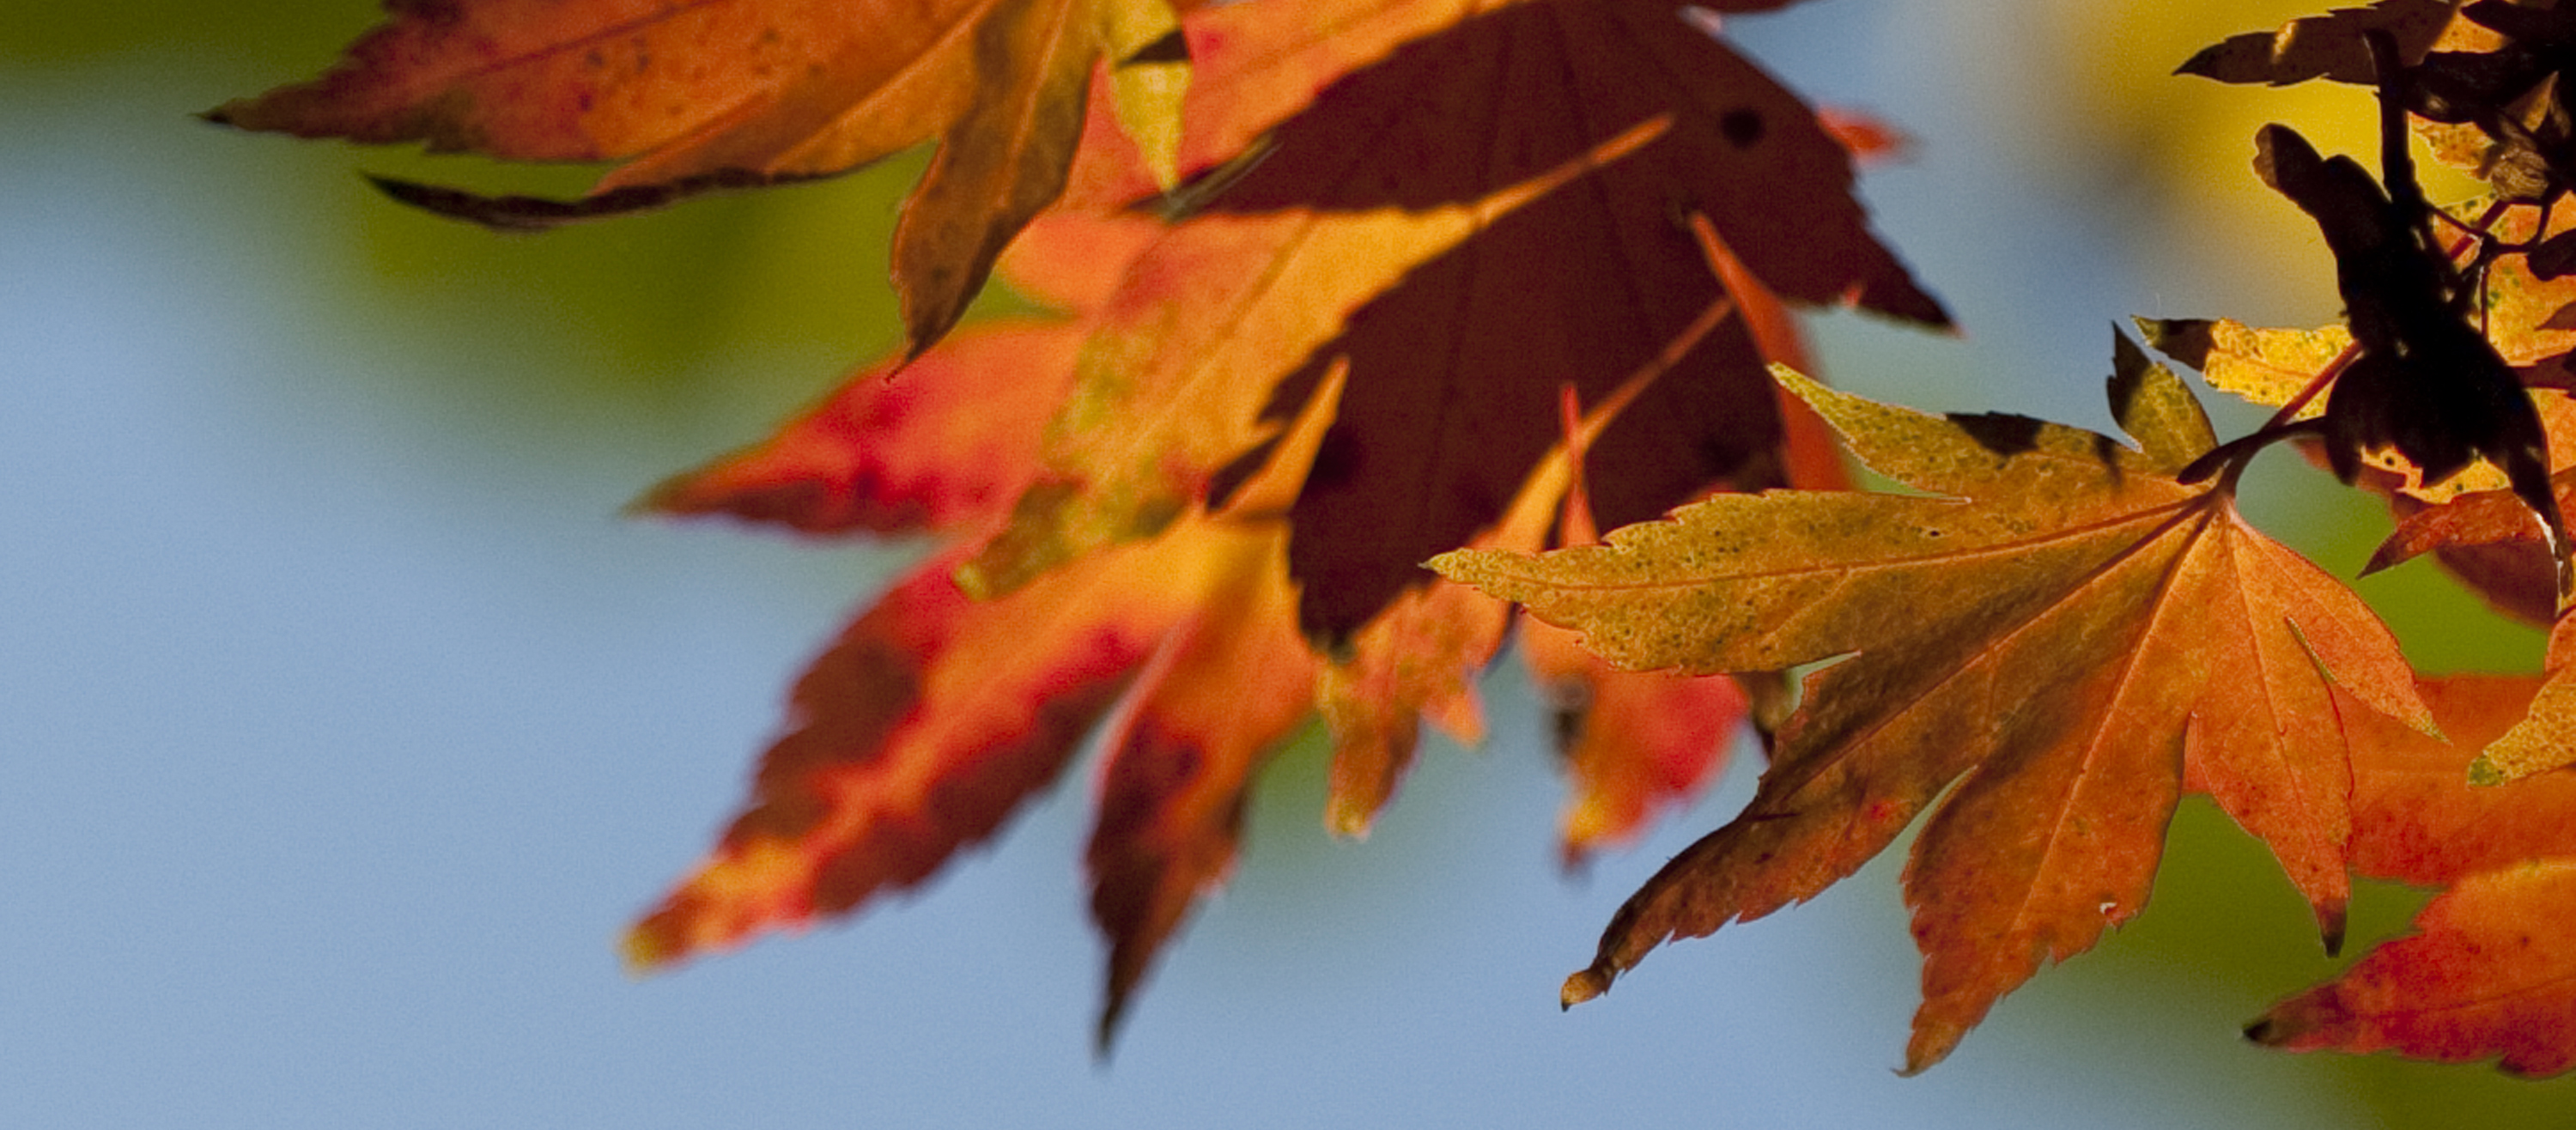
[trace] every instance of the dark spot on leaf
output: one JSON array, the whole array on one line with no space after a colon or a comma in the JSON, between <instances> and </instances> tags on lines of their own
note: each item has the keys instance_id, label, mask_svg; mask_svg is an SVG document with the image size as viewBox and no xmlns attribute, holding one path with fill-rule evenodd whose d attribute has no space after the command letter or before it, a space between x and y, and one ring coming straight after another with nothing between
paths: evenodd
<instances>
[{"instance_id":1,"label":"dark spot on leaf","mask_svg":"<svg viewBox=\"0 0 2576 1130\"><path fill-rule=\"evenodd\" d=\"M1179 28L1175 27L1171 32L1139 49L1120 62L1120 66L1144 64L1187 63L1190 59L1187 42Z\"/></svg>"},{"instance_id":2,"label":"dark spot on leaf","mask_svg":"<svg viewBox=\"0 0 2576 1130\"><path fill-rule=\"evenodd\" d=\"M1569 758L1581 740L1587 720L1587 713L1582 709L1560 708L1551 712L1554 746L1560 758Z\"/></svg>"},{"instance_id":3,"label":"dark spot on leaf","mask_svg":"<svg viewBox=\"0 0 2576 1130\"><path fill-rule=\"evenodd\" d=\"M2031 417L2009 413L1984 413L1970 414L1952 413L1945 418L1982 447L1999 456L2008 458L2034 449L2044 422Z\"/></svg>"},{"instance_id":4,"label":"dark spot on leaf","mask_svg":"<svg viewBox=\"0 0 2576 1130\"><path fill-rule=\"evenodd\" d=\"M1739 148L1751 147L1765 135L1766 124L1759 111L1749 108L1738 108L1725 112L1720 116L1718 124L1721 133L1729 143Z\"/></svg>"},{"instance_id":5,"label":"dark spot on leaf","mask_svg":"<svg viewBox=\"0 0 2576 1130\"><path fill-rule=\"evenodd\" d=\"M2213 323L2206 319L2157 319L2135 318L2135 322L2149 345L2176 361L2195 369L2205 369L2208 357L2215 347L2212 331Z\"/></svg>"},{"instance_id":6,"label":"dark spot on leaf","mask_svg":"<svg viewBox=\"0 0 2576 1130\"><path fill-rule=\"evenodd\" d=\"M2560 307L2540 323L2538 328L2549 330L2561 330L2576 329L2576 303L2571 303Z\"/></svg>"},{"instance_id":7,"label":"dark spot on leaf","mask_svg":"<svg viewBox=\"0 0 2576 1130\"><path fill-rule=\"evenodd\" d=\"M2107 435L2095 434L2092 438L2092 444L2097 460L2112 471L2114 480L2117 481L2119 468L2118 455L2125 448L2118 441Z\"/></svg>"}]
</instances>

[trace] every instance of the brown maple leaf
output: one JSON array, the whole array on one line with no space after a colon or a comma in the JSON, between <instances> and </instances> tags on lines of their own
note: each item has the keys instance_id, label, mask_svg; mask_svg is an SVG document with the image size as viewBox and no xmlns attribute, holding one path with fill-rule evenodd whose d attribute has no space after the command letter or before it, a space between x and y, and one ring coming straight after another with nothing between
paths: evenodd
<instances>
[{"instance_id":1,"label":"brown maple leaf","mask_svg":"<svg viewBox=\"0 0 2576 1130\"><path fill-rule=\"evenodd\" d=\"M1414 754L1420 721L1429 721L1464 745L1482 740L1482 722L1473 682L1499 649L1512 622L1508 608L1463 585L1442 582L1406 591L1358 630L1318 682L1318 706L1335 739L1325 824L1339 835L1363 837L1392 796ZM1602 435L1653 389L1705 334L1743 313L1733 301L1721 298L1655 358L1588 409L1569 385L1562 393L1563 443L1542 456L1499 521L1469 541L1479 548L1533 553L1544 547L1561 498L1577 499L1585 456ZM1694 749L1693 737L1732 727L1741 710L1720 719L1660 719L1631 712L1704 706L1704 690L1680 695L1639 695L1622 686L1609 700L1589 705L1604 721L1581 740L1597 765L1633 767L1675 762L1698 763L1704 770L1674 788L1678 796L1706 781L1706 769L1721 751L1714 736ZM1625 794L1625 781L1613 803L1624 809L1596 835L1624 835L1645 819L1656 790L1646 781L1643 795ZM1577 810L1597 803L1604 790L1578 773ZM1616 684L1623 673L1587 669L1574 677ZM1575 854L1580 843L1569 829L1567 851Z\"/></svg>"},{"instance_id":2,"label":"brown maple leaf","mask_svg":"<svg viewBox=\"0 0 2576 1130\"><path fill-rule=\"evenodd\" d=\"M388 187L406 201L504 228L533 228L651 207L697 192L835 175L936 138L941 145L895 232L894 271L914 354L951 327L1012 235L1060 194L1085 118L1086 97L1096 62L1110 60L1121 120L1146 143L1151 163L1170 170L1187 64L1163 47L1177 44L1177 16L1165 0L940 0L922 5L832 0L388 0L389 20L354 43L341 63L317 80L222 105L207 117L242 128L379 143L411 141L520 161L621 161L582 202L498 197L392 182Z\"/></svg>"},{"instance_id":3,"label":"brown maple leaf","mask_svg":"<svg viewBox=\"0 0 2576 1130\"><path fill-rule=\"evenodd\" d=\"M1851 158L1807 106L1703 28L1656 4L1534 2L1436 5L1463 13L1445 33L1409 44L1318 94L1313 107L1273 131L1274 154L1207 207L1230 214L1428 206L1489 193L1635 124L1669 115L1672 125L1650 145L1498 220L1356 311L1344 331L1284 382L1267 412L1285 418L1329 359L1348 357L1354 382L1322 461L1298 503L1290 566L1304 588L1303 623L1320 638L1339 639L1423 575L1417 563L1492 520L1522 473L1554 437L1549 414L1561 381L1598 397L1722 291L1687 220L1697 214L1763 289L1793 302L1845 303L1937 326L1948 318L1872 234L1852 192ZM1781 440L1759 349L1747 334L1727 326L1680 362L1605 439L1592 464L1592 502L1612 525L1652 518L1717 481L1752 490L1785 482L1773 454ZM1461 148L1438 140L1464 120L1489 144Z\"/></svg>"},{"instance_id":4,"label":"brown maple leaf","mask_svg":"<svg viewBox=\"0 0 2576 1130\"><path fill-rule=\"evenodd\" d=\"M2327 14L2294 20L2275 31L2242 33L2204 49L2176 69L2178 74L2194 75L2229 83L2264 83L2278 87L2320 78L2366 86L2378 80L2364 37L2373 30L2394 35L2407 58L2418 58L2441 37L2458 5L2450 0L2378 0L2366 7L2336 9Z\"/></svg>"},{"instance_id":5,"label":"brown maple leaf","mask_svg":"<svg viewBox=\"0 0 2576 1130\"><path fill-rule=\"evenodd\" d=\"M2147 897L2166 824L2186 777L2270 846L2314 906L2330 945L2341 929L2349 819L2348 734L2332 707L2334 688L2411 723L2429 724L2393 639L2351 592L2242 523L2226 484L2184 487L2173 476L2212 446L2207 421L2177 379L2125 348L2112 384L2115 415L2142 446L2015 416L1930 417L1832 392L1787 372L1781 377L1836 424L1868 466L1937 497L1789 492L1719 497L1611 535L1609 545L1530 556L1470 551L1436 559L1434 567L1581 632L1587 645L1623 667L1704 672L1767 670L1838 659L1806 679L1804 703L1779 734L1774 763L1744 813L1667 864L1612 920L1595 963L1566 982L1567 1003L1590 999L1667 937L1701 935L1811 897L1873 856L1937 798L1904 877L1926 971L1907 1070L1938 1062L2002 994L2136 914Z\"/></svg>"}]
</instances>

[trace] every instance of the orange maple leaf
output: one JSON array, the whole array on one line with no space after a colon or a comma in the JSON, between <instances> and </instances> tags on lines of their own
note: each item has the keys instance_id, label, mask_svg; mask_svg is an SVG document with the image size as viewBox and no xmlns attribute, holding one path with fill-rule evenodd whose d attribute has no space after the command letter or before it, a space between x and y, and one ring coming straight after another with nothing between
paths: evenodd
<instances>
[{"instance_id":1,"label":"orange maple leaf","mask_svg":"<svg viewBox=\"0 0 2576 1130\"><path fill-rule=\"evenodd\" d=\"M2329 701L2338 686L2371 708L2429 726L2394 640L2351 592L2241 522L2226 484L2185 487L2172 476L2212 445L2207 419L2177 379L2126 347L2112 382L2114 414L2142 447L2017 416L1931 417L1832 392L1785 371L1781 378L1839 428L1865 464L1938 497L1794 492L1719 497L1611 535L1609 545L1543 555L1456 552L1433 566L1582 633L1587 645L1623 667L1704 672L1770 670L1840 658L1806 679L1804 703L1780 732L1774 764L1744 813L1667 864L1612 920L1595 963L1566 982L1566 1002L1588 1000L1667 937L1698 936L1811 897L1876 854L1938 798L1905 874L1926 989L1906 1061L1910 1072L1942 1059L2000 996L2050 962L2081 951L2144 906L2172 807L2187 778L2271 846L2335 939L2348 889L2349 736Z\"/></svg>"},{"instance_id":2,"label":"orange maple leaf","mask_svg":"<svg viewBox=\"0 0 2576 1130\"><path fill-rule=\"evenodd\" d=\"M1077 323L988 323L905 366L895 359L860 368L834 394L762 441L659 484L637 503L640 508L682 515L724 514L750 521L776 523L810 534L973 530L994 524L1038 470L1043 426L1072 377L1075 355L1085 335ZM1011 396L992 396L994 387L1016 388Z\"/></svg>"},{"instance_id":3,"label":"orange maple leaf","mask_svg":"<svg viewBox=\"0 0 2576 1130\"><path fill-rule=\"evenodd\" d=\"M373 142L425 141L433 151L466 150L519 161L623 161L581 202L499 197L380 181L403 200L500 227L528 228L633 211L694 193L839 174L936 138L940 148L896 230L893 261L912 352L920 352L952 326L1014 233L1061 194L1083 123L1095 63L1110 61L1121 121L1146 144L1149 162L1169 173L1187 64L1161 48L1177 42L1177 16L1166 0L937 0L924 4L811 0L575 0L387 0L391 19L354 43L341 63L317 80L225 104L207 117L242 128Z\"/></svg>"},{"instance_id":4,"label":"orange maple leaf","mask_svg":"<svg viewBox=\"0 0 2576 1130\"><path fill-rule=\"evenodd\" d=\"M1255 766L1311 708L1315 660L1291 627L1279 511L1330 415L1332 388L1296 431L1277 475L1247 487L1234 511L1188 515L1156 539L1109 548L996 601L972 601L951 578L968 541L919 568L859 618L797 684L790 731L764 755L750 802L706 861L628 935L630 962L651 969L770 930L852 911L877 894L919 883L963 847L989 837L1025 799L1057 778L1087 733L1122 700L1128 703L1113 731L1091 854L1095 916L1113 944L1100 1036L1104 1043L1151 958L1198 894L1224 877L1233 857L1242 798ZM971 333L941 346L943 353L973 350ZM950 415L969 414L967 400L941 402Z\"/></svg>"},{"instance_id":5,"label":"orange maple leaf","mask_svg":"<svg viewBox=\"0 0 2576 1130\"><path fill-rule=\"evenodd\" d=\"M1092 331L1091 318L1111 297L1126 266L1159 233L1161 225L1135 217L1053 213L1032 225L1004 258L1000 271L1016 291L1062 312L1059 317L987 322L906 363L898 358L860 367L837 390L757 443L662 482L638 501L638 508L680 515L723 514L749 521L780 524L807 534L894 533L922 530L989 535L1043 466L1045 426L1074 382L1078 352Z\"/></svg>"},{"instance_id":6,"label":"orange maple leaf","mask_svg":"<svg viewBox=\"0 0 2576 1130\"><path fill-rule=\"evenodd\" d=\"M2447 1062L2499 1058L2504 1069L2527 1076L2555 1075L2576 1065L2576 935L2566 924L2576 912L2576 857L2560 857L2465 878L2430 903L2417 919L2417 933L2377 948L2339 979L2276 1006L2246 1030L2255 1042L2291 1050L2333 1049L2358 1053L2392 1049L2412 1057Z\"/></svg>"},{"instance_id":7,"label":"orange maple leaf","mask_svg":"<svg viewBox=\"0 0 2576 1130\"><path fill-rule=\"evenodd\" d=\"M2467 676L2425 681L2421 691L2453 745L2362 715L2353 720L2367 738L2356 746L2354 864L2359 873L2449 887L2418 914L2413 933L2379 946L2335 980L2277 1004L2246 1030L2256 1042L2291 1050L2396 1051L2409 1057L2455 1062L2494 1058L2517 1075L2552 1075L2576 1065L2576 933L2567 929L2576 896L2576 775L2552 774L2499 787L2472 786L2464 770L2468 755L2522 719L2538 683L2530 677Z\"/></svg>"}]
</instances>

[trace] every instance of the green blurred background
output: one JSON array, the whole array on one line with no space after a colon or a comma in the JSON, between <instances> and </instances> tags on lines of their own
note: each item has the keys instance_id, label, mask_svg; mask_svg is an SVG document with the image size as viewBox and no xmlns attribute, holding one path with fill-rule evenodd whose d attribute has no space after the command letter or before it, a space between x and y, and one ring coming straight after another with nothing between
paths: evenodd
<instances>
[{"instance_id":1,"label":"green blurred background","mask_svg":"<svg viewBox=\"0 0 2576 1130\"><path fill-rule=\"evenodd\" d=\"M793 673L912 547L813 547L722 528L621 521L618 508L656 478L750 439L896 340L883 244L915 159L838 180L529 238L500 238L382 201L356 171L573 193L588 175L228 134L189 114L319 70L377 14L356 0L15 4L0 12L0 581L0 876L0 1117L23 1126L1556 1125L1644 1119L1713 1126L2567 1126L2576 1084L2513 1082L2485 1069L2263 1052L2234 1033L2271 1001L2331 974L2304 909L2264 853L2197 800L2180 817L2154 904L2138 924L2008 999L1952 1060L1919 1080L1893 1079L1916 974L1888 859L1808 907L1659 954L1607 1000L1559 1017L1552 994L1624 893L1746 796L1745 773L1641 847L1568 882L1550 866L1557 788L1528 688L1507 672L1491 688L1497 738L1476 755L1436 747L1369 844L1323 837L1319 752L1302 748L1266 778L1244 870L1166 961L1105 1071L1086 1054L1099 954L1082 921L1077 858L1089 788L1078 778L914 901L637 985L619 976L611 944L621 924L693 860L733 805ZM1800 90L1890 119L1917 139L1911 156L1865 181L1882 228L1968 330L1944 340L1840 316L1816 324L1823 364L1845 387L1930 409L2012 409L2104 428L2105 324L2133 313L2314 325L2335 317L2330 266L2310 227L2248 173L2254 126L2288 119L2330 151L2368 147L2367 99L2350 90L2235 90L2166 75L2197 46L2310 10L2282 3L1821 0L1729 30ZM2360 583L2428 669L2529 669L2541 646L2417 564ZM2276 455L2246 490L2254 518L2348 577L2387 526L2376 509ZM2401 928L2422 894L2378 885L2359 894L2353 950ZM2261 414L2212 405L2239 432Z\"/></svg>"}]
</instances>

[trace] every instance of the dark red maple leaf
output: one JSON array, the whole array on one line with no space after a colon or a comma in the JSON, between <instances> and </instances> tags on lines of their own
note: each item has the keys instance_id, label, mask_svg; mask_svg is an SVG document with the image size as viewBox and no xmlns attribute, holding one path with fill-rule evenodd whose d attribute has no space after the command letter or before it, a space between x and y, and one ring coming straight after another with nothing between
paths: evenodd
<instances>
[{"instance_id":1,"label":"dark red maple leaf","mask_svg":"<svg viewBox=\"0 0 2576 1130\"><path fill-rule=\"evenodd\" d=\"M1587 399L1601 396L1722 292L1687 221L1703 215L1730 253L1769 291L1794 302L1844 302L1914 321L1946 326L1947 316L1873 237L1851 192L1851 158L1807 106L1705 30L1656 3L1534 1L1482 6L1442 35L1410 44L1319 93L1312 108L1277 127L1267 157L1205 206L1218 213L1426 206L1476 198L1545 170L1624 130L1669 114L1673 125L1649 146L1498 220L1353 314L1346 332L1280 385L1268 414L1291 415L1328 362L1347 357L1353 378L1340 415L1295 510L1290 569L1304 587L1301 621L1311 633L1341 639L1424 574L1417 564L1490 523L1554 433L1550 410L1559 384L1570 380ZM1682 360L1604 437L1591 462L1592 501L1606 524L1657 516L1715 481L1750 490L1783 484L1779 426L1760 348L1739 326L1723 327ZM1223 84L1221 52L1202 53L1209 85ZM1455 145L1463 121L1478 145Z\"/></svg>"}]
</instances>

